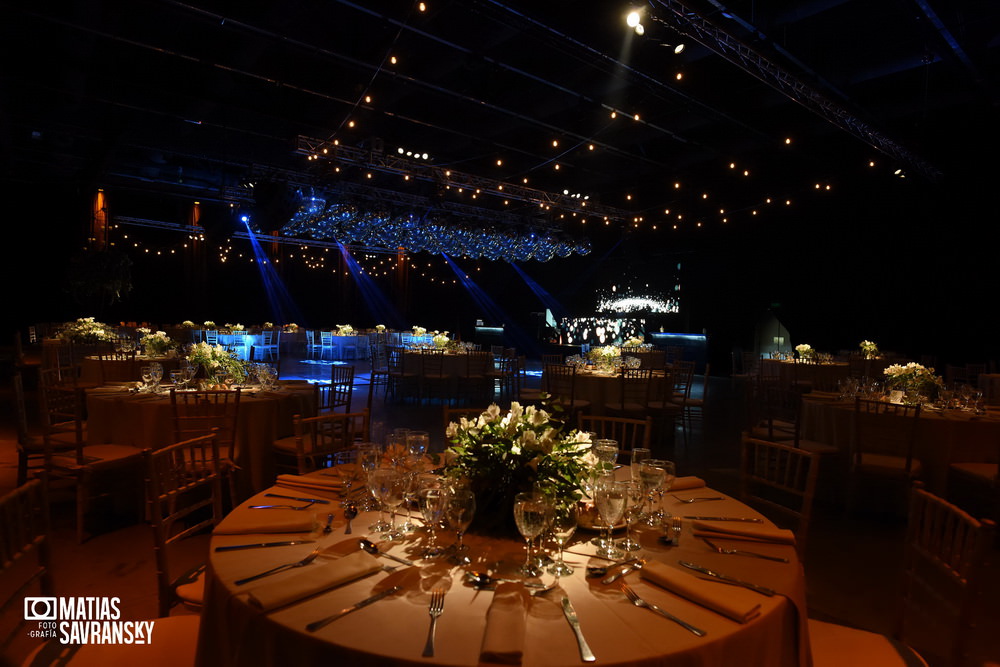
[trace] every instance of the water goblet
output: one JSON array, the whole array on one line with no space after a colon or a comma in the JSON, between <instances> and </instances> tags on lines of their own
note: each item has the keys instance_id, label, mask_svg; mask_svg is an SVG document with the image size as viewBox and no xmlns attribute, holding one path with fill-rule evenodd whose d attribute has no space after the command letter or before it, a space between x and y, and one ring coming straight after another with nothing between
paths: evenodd
<instances>
[{"instance_id":1,"label":"water goblet","mask_svg":"<svg viewBox=\"0 0 1000 667\"><path fill-rule=\"evenodd\" d=\"M598 548L597 554L605 558L616 559L624 555L624 552L616 547L612 539L612 529L622 519L626 501L626 491L614 481L613 476L605 476L599 481L595 495L595 502L600 516L605 525L606 537L603 545Z\"/></svg>"},{"instance_id":2,"label":"water goblet","mask_svg":"<svg viewBox=\"0 0 1000 667\"><path fill-rule=\"evenodd\" d=\"M344 498L340 503L341 506L346 506L352 503L350 496L354 483L359 479L361 471L358 462L358 449L349 449L341 451L335 453L333 457L334 470L343 487L343 494Z\"/></svg>"},{"instance_id":3,"label":"water goblet","mask_svg":"<svg viewBox=\"0 0 1000 667\"><path fill-rule=\"evenodd\" d=\"M445 507L445 517L451 529L455 531L456 542L450 549L452 553L451 562L462 565L467 564L472 561L463 553L469 548L464 544L463 538L465 533L472 521L476 510L476 498L472 491L461 489L449 492Z\"/></svg>"},{"instance_id":4,"label":"water goblet","mask_svg":"<svg viewBox=\"0 0 1000 667\"><path fill-rule=\"evenodd\" d=\"M548 521L549 512L551 507L543 495L531 492L516 494L513 509L516 524L519 531L526 542L526 556L524 565L518 571L527 577L534 577L541 574L541 570L532 560L532 541L544 531Z\"/></svg>"},{"instance_id":5,"label":"water goblet","mask_svg":"<svg viewBox=\"0 0 1000 667\"><path fill-rule=\"evenodd\" d=\"M182 379L183 373L180 369L176 370L172 370L168 373L172 384L176 387L179 387Z\"/></svg>"},{"instance_id":6,"label":"water goblet","mask_svg":"<svg viewBox=\"0 0 1000 667\"><path fill-rule=\"evenodd\" d=\"M418 493L419 505L429 537L427 545L422 556L426 558L440 556L442 552L436 541L436 529L440 524L444 515L447 496L447 490L440 488L422 488Z\"/></svg>"},{"instance_id":7,"label":"water goblet","mask_svg":"<svg viewBox=\"0 0 1000 667\"><path fill-rule=\"evenodd\" d=\"M558 559L547 571L557 577L573 574L573 568L564 561L564 549L575 532L578 524L578 511L577 504L571 500L554 503L550 523L550 532L552 539L559 548Z\"/></svg>"},{"instance_id":8,"label":"water goblet","mask_svg":"<svg viewBox=\"0 0 1000 667\"><path fill-rule=\"evenodd\" d=\"M410 431L406 437L406 441L410 460L409 462L414 468L418 467L421 463L429 445L429 434L425 431Z\"/></svg>"},{"instance_id":9,"label":"water goblet","mask_svg":"<svg viewBox=\"0 0 1000 667\"><path fill-rule=\"evenodd\" d=\"M652 458L651 450L647 448L633 448L631 452L630 465L631 479L639 482L639 476L641 463L646 460Z\"/></svg>"},{"instance_id":10,"label":"water goblet","mask_svg":"<svg viewBox=\"0 0 1000 667\"><path fill-rule=\"evenodd\" d=\"M153 390L154 392L158 391L160 383L163 377L164 369L162 365L158 362L153 362L149 364L150 370L150 376L153 383Z\"/></svg>"},{"instance_id":11,"label":"water goblet","mask_svg":"<svg viewBox=\"0 0 1000 667\"><path fill-rule=\"evenodd\" d=\"M144 384L143 391L148 391L152 380L152 375L151 366L145 365L140 367L140 374Z\"/></svg>"},{"instance_id":12,"label":"water goblet","mask_svg":"<svg viewBox=\"0 0 1000 667\"><path fill-rule=\"evenodd\" d=\"M626 538L617 544L622 549L626 551L636 551L642 549L642 543L632 538L633 525L642 517L642 504L645 497L643 487L640 481L636 480L617 482L625 490L626 504L624 515L626 522Z\"/></svg>"},{"instance_id":13,"label":"water goblet","mask_svg":"<svg viewBox=\"0 0 1000 667\"><path fill-rule=\"evenodd\" d=\"M656 511L654 511L653 500L654 495L659 488L663 485L666 475L666 469L660 465L662 461L653 459L649 459L640 463L640 479L649 504L649 511L645 522L649 525L654 526L660 525L661 515Z\"/></svg>"},{"instance_id":14,"label":"water goblet","mask_svg":"<svg viewBox=\"0 0 1000 667\"><path fill-rule=\"evenodd\" d=\"M371 491L380 504L380 521L384 506L390 509L390 520L385 532L385 536L392 541L402 536L396 526L395 521L396 509L403 499L403 475L394 468L382 468L374 470L370 478Z\"/></svg>"},{"instance_id":15,"label":"water goblet","mask_svg":"<svg viewBox=\"0 0 1000 667\"><path fill-rule=\"evenodd\" d=\"M617 460L619 452L617 441L609 439L598 439L594 442L593 451L603 469L612 470Z\"/></svg>"}]
</instances>

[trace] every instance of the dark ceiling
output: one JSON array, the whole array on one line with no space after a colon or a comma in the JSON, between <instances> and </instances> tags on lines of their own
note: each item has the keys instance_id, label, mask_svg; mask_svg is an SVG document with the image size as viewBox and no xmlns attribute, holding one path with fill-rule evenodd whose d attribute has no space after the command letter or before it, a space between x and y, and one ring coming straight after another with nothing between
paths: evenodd
<instances>
[{"instance_id":1,"label":"dark ceiling","mask_svg":"<svg viewBox=\"0 0 1000 667\"><path fill-rule=\"evenodd\" d=\"M903 167L909 177L933 184L965 170L964 161L986 142L995 142L1000 4L992 0L689 0L654 0L643 6L645 35L635 35L624 24L627 3L583 0L428 0L425 11L410 1L287 0L280 2L137 0L127 3L80 0L75 2L9 3L5 11L0 112L4 180L75 184L219 201L253 198L246 183L289 183L335 190L348 180L385 192L441 197L427 182L402 176L428 174L426 165L496 182L533 188L506 210L559 223L558 212L585 211L559 195L580 193L624 227L641 215L643 224L718 222L725 216L749 215L764 195L774 196L840 181L874 161L881 176ZM383 168L399 147L429 153L429 161ZM309 153L336 146L352 149L353 162L308 158ZM494 210L503 206L498 196L465 203ZM558 203L546 214L537 197ZM688 49L676 56L671 47L682 41Z\"/></svg>"}]
</instances>

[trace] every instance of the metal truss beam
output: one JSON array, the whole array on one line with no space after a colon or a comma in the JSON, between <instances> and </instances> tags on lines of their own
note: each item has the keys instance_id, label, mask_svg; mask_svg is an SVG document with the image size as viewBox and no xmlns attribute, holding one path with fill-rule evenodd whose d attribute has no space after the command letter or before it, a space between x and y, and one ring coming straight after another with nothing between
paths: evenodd
<instances>
[{"instance_id":1,"label":"metal truss beam","mask_svg":"<svg viewBox=\"0 0 1000 667\"><path fill-rule=\"evenodd\" d=\"M884 154L914 169L932 181L938 180L942 173L928 162L914 154L844 108L828 99L817 90L799 80L789 72L706 19L695 10L680 0L654 0L654 4L663 8L666 12L654 18L699 43L839 128L853 135Z\"/></svg>"}]
</instances>

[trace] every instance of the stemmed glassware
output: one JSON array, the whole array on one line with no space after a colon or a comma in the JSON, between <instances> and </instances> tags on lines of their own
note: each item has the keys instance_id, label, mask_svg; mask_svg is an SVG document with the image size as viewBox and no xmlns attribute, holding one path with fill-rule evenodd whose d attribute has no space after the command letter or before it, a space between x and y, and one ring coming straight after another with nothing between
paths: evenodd
<instances>
[{"instance_id":1,"label":"stemmed glassware","mask_svg":"<svg viewBox=\"0 0 1000 667\"><path fill-rule=\"evenodd\" d=\"M559 549L558 560L547 571L557 577L571 575L575 570L564 561L564 549L575 532L578 524L578 509L576 503L572 501L554 503L552 507L552 516L550 522L550 534Z\"/></svg>"},{"instance_id":2,"label":"stemmed glassware","mask_svg":"<svg viewBox=\"0 0 1000 667\"><path fill-rule=\"evenodd\" d=\"M181 370L178 369L169 371L169 375L171 382L175 387L179 387L182 379L183 373Z\"/></svg>"},{"instance_id":3,"label":"stemmed glassware","mask_svg":"<svg viewBox=\"0 0 1000 667\"><path fill-rule=\"evenodd\" d=\"M637 480L617 482L626 492L626 507L624 511L624 515L626 522L626 538L617 544L626 551L636 551L642 549L642 543L632 538L632 527L642 516L642 505L644 498L644 491L641 482Z\"/></svg>"},{"instance_id":4,"label":"stemmed glassware","mask_svg":"<svg viewBox=\"0 0 1000 667\"><path fill-rule=\"evenodd\" d=\"M619 453L617 441L610 439L596 439L592 437L592 450L598 461L592 474L599 478L605 474L614 472L614 466L617 460ZM604 539L603 535L599 535L590 542L599 547L603 546ZM594 528L600 528L602 520L599 515L597 519L594 523Z\"/></svg>"},{"instance_id":5,"label":"stemmed glassware","mask_svg":"<svg viewBox=\"0 0 1000 667\"><path fill-rule=\"evenodd\" d=\"M350 496L354 484L359 478L361 472L358 463L359 449L349 449L334 453L334 470L342 484L344 498L340 503L342 507L352 503Z\"/></svg>"},{"instance_id":6,"label":"stemmed glassware","mask_svg":"<svg viewBox=\"0 0 1000 667\"><path fill-rule=\"evenodd\" d=\"M541 574L541 570L532 560L532 541L545 530L550 516L552 506L542 494L530 492L516 494L513 508L515 521L519 531L526 542L526 556L524 565L519 569L520 573L528 577L534 577Z\"/></svg>"},{"instance_id":7,"label":"stemmed glassware","mask_svg":"<svg viewBox=\"0 0 1000 667\"><path fill-rule=\"evenodd\" d=\"M160 383L162 381L164 370L163 366L158 362L152 362L149 364L150 372L150 376L153 383L152 391L155 393L158 392Z\"/></svg>"},{"instance_id":8,"label":"stemmed glassware","mask_svg":"<svg viewBox=\"0 0 1000 667\"><path fill-rule=\"evenodd\" d=\"M456 532L456 542L450 549L452 553L452 562L462 565L467 564L472 561L463 553L469 548L464 544L463 537L475 514L476 508L476 500L473 492L466 489L453 489L448 495L445 507L445 517L450 527Z\"/></svg>"},{"instance_id":9,"label":"stemmed glassware","mask_svg":"<svg viewBox=\"0 0 1000 667\"><path fill-rule=\"evenodd\" d=\"M661 524L664 518L663 503L663 497L670 488L675 478L675 465L671 461L655 459L649 459L641 464L640 476L646 489L651 507L647 520L647 525L656 526ZM654 491L658 497L658 501L655 511L652 507Z\"/></svg>"},{"instance_id":10,"label":"stemmed glassware","mask_svg":"<svg viewBox=\"0 0 1000 667\"><path fill-rule=\"evenodd\" d=\"M383 507L388 506L390 511L390 521L384 535L392 541L399 538L403 535L396 529L395 518L397 508L403 499L403 491L404 483L403 476L398 470L391 468L381 468L374 470L370 478L370 483L372 487L372 492L380 502L380 522Z\"/></svg>"},{"instance_id":11,"label":"stemmed glassware","mask_svg":"<svg viewBox=\"0 0 1000 667\"><path fill-rule=\"evenodd\" d=\"M605 525L607 535L604 541L597 551L598 555L606 558L617 559L624 555L624 552L615 546L611 536L613 528L622 518L626 502L626 491L614 479L613 474L602 476L598 483L595 495L595 502L600 516Z\"/></svg>"},{"instance_id":12,"label":"stemmed glassware","mask_svg":"<svg viewBox=\"0 0 1000 667\"><path fill-rule=\"evenodd\" d=\"M186 361L181 365L182 379L185 388L187 388L196 375L198 367L194 364Z\"/></svg>"},{"instance_id":13,"label":"stemmed glassware","mask_svg":"<svg viewBox=\"0 0 1000 667\"><path fill-rule=\"evenodd\" d=\"M358 445L357 464L361 469L363 475L371 491L371 475L379 466L381 459L381 449L376 443L362 443ZM381 508L372 494L366 494L358 508L363 511L370 511ZM379 521L372 525L369 529L378 532L385 530L388 525L380 515Z\"/></svg>"},{"instance_id":14,"label":"stemmed glassware","mask_svg":"<svg viewBox=\"0 0 1000 667\"><path fill-rule=\"evenodd\" d=\"M438 488L423 488L418 492L419 504L429 535L428 544L423 553L423 557L436 557L442 553L442 549L437 545L435 529L439 526L443 518L448 494L446 489Z\"/></svg>"},{"instance_id":15,"label":"stemmed glassware","mask_svg":"<svg viewBox=\"0 0 1000 667\"><path fill-rule=\"evenodd\" d=\"M140 374L144 384L143 391L150 391L150 384L152 381L152 371L151 366L145 365L140 367Z\"/></svg>"}]
</instances>

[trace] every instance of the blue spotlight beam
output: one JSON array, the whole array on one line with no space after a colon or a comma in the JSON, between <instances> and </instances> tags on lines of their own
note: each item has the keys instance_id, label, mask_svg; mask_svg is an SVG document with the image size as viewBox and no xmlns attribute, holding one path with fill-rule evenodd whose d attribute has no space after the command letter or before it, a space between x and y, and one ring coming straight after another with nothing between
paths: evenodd
<instances>
[{"instance_id":1,"label":"blue spotlight beam","mask_svg":"<svg viewBox=\"0 0 1000 667\"><path fill-rule=\"evenodd\" d=\"M485 315L492 321L502 323L515 347L525 352L537 356L540 352L537 342L525 333L489 295L480 287L446 254L442 252L442 256L466 290Z\"/></svg>"},{"instance_id":2,"label":"blue spotlight beam","mask_svg":"<svg viewBox=\"0 0 1000 667\"><path fill-rule=\"evenodd\" d=\"M248 216L242 216L241 220L246 228L248 237L253 251L267 299L273 321L277 323L284 324L303 321L302 314L282 280L277 274L271 262L258 241L257 236L250 227Z\"/></svg>"},{"instance_id":3,"label":"blue spotlight beam","mask_svg":"<svg viewBox=\"0 0 1000 667\"><path fill-rule=\"evenodd\" d=\"M557 319L567 316L566 310L558 300L533 279L519 266L515 263L511 262L509 264L528 286L544 305L553 315Z\"/></svg>"},{"instance_id":4,"label":"blue spotlight beam","mask_svg":"<svg viewBox=\"0 0 1000 667\"><path fill-rule=\"evenodd\" d=\"M366 308L375 320L392 328L401 329L405 326L402 316L389 299L380 289L369 275L365 273L346 247L338 242L338 247L344 260L345 265L353 278L361 294Z\"/></svg>"}]
</instances>

